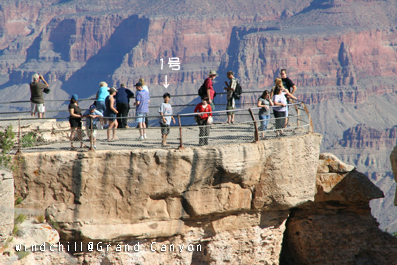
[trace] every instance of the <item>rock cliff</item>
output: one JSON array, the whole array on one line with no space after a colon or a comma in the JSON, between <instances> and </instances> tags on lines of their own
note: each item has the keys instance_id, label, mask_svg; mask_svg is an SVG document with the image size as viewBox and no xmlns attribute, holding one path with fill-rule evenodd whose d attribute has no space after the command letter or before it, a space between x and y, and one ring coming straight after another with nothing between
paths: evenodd
<instances>
[{"instance_id":1,"label":"rock cliff","mask_svg":"<svg viewBox=\"0 0 397 265\"><path fill-rule=\"evenodd\" d=\"M372 262L383 261L388 262L397 257L397 240L378 229L378 225L370 213L368 203L370 199L382 197L383 193L364 175L358 172L354 168L341 162L332 154L319 154L321 136L316 133L302 136L264 141L258 143L178 150L99 151L94 153L51 152L44 154L27 153L22 155L21 175L15 176L16 192L24 198L23 207L45 211L47 221L56 225L61 237L61 245L72 248L68 251L76 256L66 257L64 251L46 252L37 252L16 263L43 264L62 263L88 264L101 263L121 264L132 262L139 264L171 264L177 261L181 264L329 264L323 261L345 264L355 261ZM338 244L328 255L324 254L328 244ZM326 239L330 243L318 244L318 236ZM372 231L366 237L362 236L363 231ZM371 240L370 236L378 236L380 240ZM299 251L305 248L310 253ZM94 247L95 251L90 251L90 245Z\"/></svg>"}]
</instances>

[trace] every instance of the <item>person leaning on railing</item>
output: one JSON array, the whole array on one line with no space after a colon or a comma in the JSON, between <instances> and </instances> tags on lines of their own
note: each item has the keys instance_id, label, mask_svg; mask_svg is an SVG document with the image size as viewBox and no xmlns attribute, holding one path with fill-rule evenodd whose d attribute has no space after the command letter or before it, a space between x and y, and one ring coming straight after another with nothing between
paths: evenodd
<instances>
[{"instance_id":1,"label":"person leaning on railing","mask_svg":"<svg viewBox=\"0 0 397 265\"><path fill-rule=\"evenodd\" d=\"M283 87L282 83L278 82L277 77L276 80L276 85L274 89L273 102L274 106L273 110L274 116L276 119L276 132L277 136L285 136L285 134L283 134L283 129L285 125L286 109L287 103L286 96L296 100L296 97L291 94Z\"/></svg>"},{"instance_id":2,"label":"person leaning on railing","mask_svg":"<svg viewBox=\"0 0 397 265\"><path fill-rule=\"evenodd\" d=\"M76 150L73 143L77 132L77 138L81 143L80 149L84 147L89 148L83 142L82 136L82 132L81 127L82 129L82 123L81 121L82 117L81 113L82 111L79 105L78 104L78 96L77 94L73 94L71 98L70 103L68 107L70 115L69 120L69 121L71 128L70 140L71 142L71 150Z\"/></svg>"},{"instance_id":3,"label":"person leaning on railing","mask_svg":"<svg viewBox=\"0 0 397 265\"><path fill-rule=\"evenodd\" d=\"M97 110L101 112L104 116L105 115L106 109L105 100L107 96L109 96L108 88L108 84L105 82L103 81L99 83L99 85L100 87L96 95L96 102ZM100 129L104 128L103 127L106 123L106 119L102 118L100 120Z\"/></svg>"},{"instance_id":4,"label":"person leaning on railing","mask_svg":"<svg viewBox=\"0 0 397 265\"><path fill-rule=\"evenodd\" d=\"M199 138L199 144L200 146L204 145L208 145L209 130L209 126L206 126L212 124L211 119L212 121L212 113L204 113L196 115L196 121L200 127ZM212 112L212 108L211 107L208 103L209 103L209 98L207 97L202 97L202 102L197 105L194 110L195 113L206 112Z\"/></svg>"},{"instance_id":5,"label":"person leaning on railing","mask_svg":"<svg viewBox=\"0 0 397 265\"><path fill-rule=\"evenodd\" d=\"M270 117L270 106L274 105L271 99L270 98L270 94L268 90L265 90L262 94L260 98L258 100L257 106L261 108L259 111L258 115L261 122L260 130L262 131L262 138L265 139L264 133L269 123Z\"/></svg>"}]
</instances>

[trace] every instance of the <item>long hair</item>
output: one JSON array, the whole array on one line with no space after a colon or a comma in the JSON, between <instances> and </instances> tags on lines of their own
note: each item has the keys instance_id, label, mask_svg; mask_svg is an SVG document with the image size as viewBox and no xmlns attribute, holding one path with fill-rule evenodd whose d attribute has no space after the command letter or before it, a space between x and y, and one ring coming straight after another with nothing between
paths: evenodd
<instances>
[{"instance_id":1,"label":"long hair","mask_svg":"<svg viewBox=\"0 0 397 265\"><path fill-rule=\"evenodd\" d=\"M144 86L145 85L145 81L144 78L140 78L139 81L139 83L143 84L141 85Z\"/></svg>"},{"instance_id":2,"label":"long hair","mask_svg":"<svg viewBox=\"0 0 397 265\"><path fill-rule=\"evenodd\" d=\"M276 87L279 86L283 87L282 79L280 78L276 78L275 81L275 85Z\"/></svg>"},{"instance_id":3,"label":"long hair","mask_svg":"<svg viewBox=\"0 0 397 265\"><path fill-rule=\"evenodd\" d=\"M282 90L283 89L278 86L275 86L274 91L274 95L278 95Z\"/></svg>"},{"instance_id":4,"label":"long hair","mask_svg":"<svg viewBox=\"0 0 397 265\"><path fill-rule=\"evenodd\" d=\"M261 98L265 99L267 97L265 96L269 94L269 91L267 90L265 90L260 97Z\"/></svg>"}]
</instances>

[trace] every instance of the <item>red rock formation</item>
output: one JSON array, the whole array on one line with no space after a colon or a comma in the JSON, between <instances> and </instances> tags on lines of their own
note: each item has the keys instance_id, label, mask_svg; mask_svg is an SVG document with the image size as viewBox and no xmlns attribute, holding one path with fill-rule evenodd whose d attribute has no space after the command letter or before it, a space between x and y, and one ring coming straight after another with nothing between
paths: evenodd
<instances>
[{"instance_id":1,"label":"red rock formation","mask_svg":"<svg viewBox=\"0 0 397 265\"><path fill-rule=\"evenodd\" d=\"M383 149L392 149L395 145L397 138L397 126L383 130L378 130L370 127L364 124L360 124L350 128L343 133L343 139L339 140L338 145L343 147L354 148L358 148Z\"/></svg>"}]
</instances>

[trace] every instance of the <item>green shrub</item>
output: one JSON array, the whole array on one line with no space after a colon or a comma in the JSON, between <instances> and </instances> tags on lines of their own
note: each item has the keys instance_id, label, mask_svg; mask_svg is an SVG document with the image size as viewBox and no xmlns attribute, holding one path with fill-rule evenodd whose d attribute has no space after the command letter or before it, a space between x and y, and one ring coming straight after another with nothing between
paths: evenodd
<instances>
[{"instance_id":1,"label":"green shrub","mask_svg":"<svg viewBox=\"0 0 397 265\"><path fill-rule=\"evenodd\" d=\"M10 124L9 126L5 128L4 132L0 132L0 147L1 151L0 156L0 166L11 169L13 169L11 159L13 158L10 154L14 144L15 133L13 132L13 128Z\"/></svg>"},{"instance_id":2,"label":"green shrub","mask_svg":"<svg viewBox=\"0 0 397 265\"><path fill-rule=\"evenodd\" d=\"M36 217L37 222L40 223L44 223L45 219L44 215L40 215Z\"/></svg>"},{"instance_id":3,"label":"green shrub","mask_svg":"<svg viewBox=\"0 0 397 265\"><path fill-rule=\"evenodd\" d=\"M19 214L14 220L15 225L16 224L20 224L22 223L26 220L27 216L28 215L23 214Z\"/></svg>"},{"instance_id":4,"label":"green shrub","mask_svg":"<svg viewBox=\"0 0 397 265\"><path fill-rule=\"evenodd\" d=\"M21 251L16 252L17 257L18 255L18 260L20 260L27 256L32 252L28 251L25 251L21 250Z\"/></svg>"},{"instance_id":5,"label":"green shrub","mask_svg":"<svg viewBox=\"0 0 397 265\"><path fill-rule=\"evenodd\" d=\"M32 147L36 145L37 141L37 137L36 133L32 132L29 132L29 133L23 136L22 135L21 142L22 147Z\"/></svg>"},{"instance_id":6,"label":"green shrub","mask_svg":"<svg viewBox=\"0 0 397 265\"><path fill-rule=\"evenodd\" d=\"M16 235L19 230L19 226L16 224L14 224L14 227L12 233L14 235Z\"/></svg>"},{"instance_id":7,"label":"green shrub","mask_svg":"<svg viewBox=\"0 0 397 265\"><path fill-rule=\"evenodd\" d=\"M19 196L19 197L16 198L14 205L17 206L21 205L23 200L23 198Z\"/></svg>"}]
</instances>

